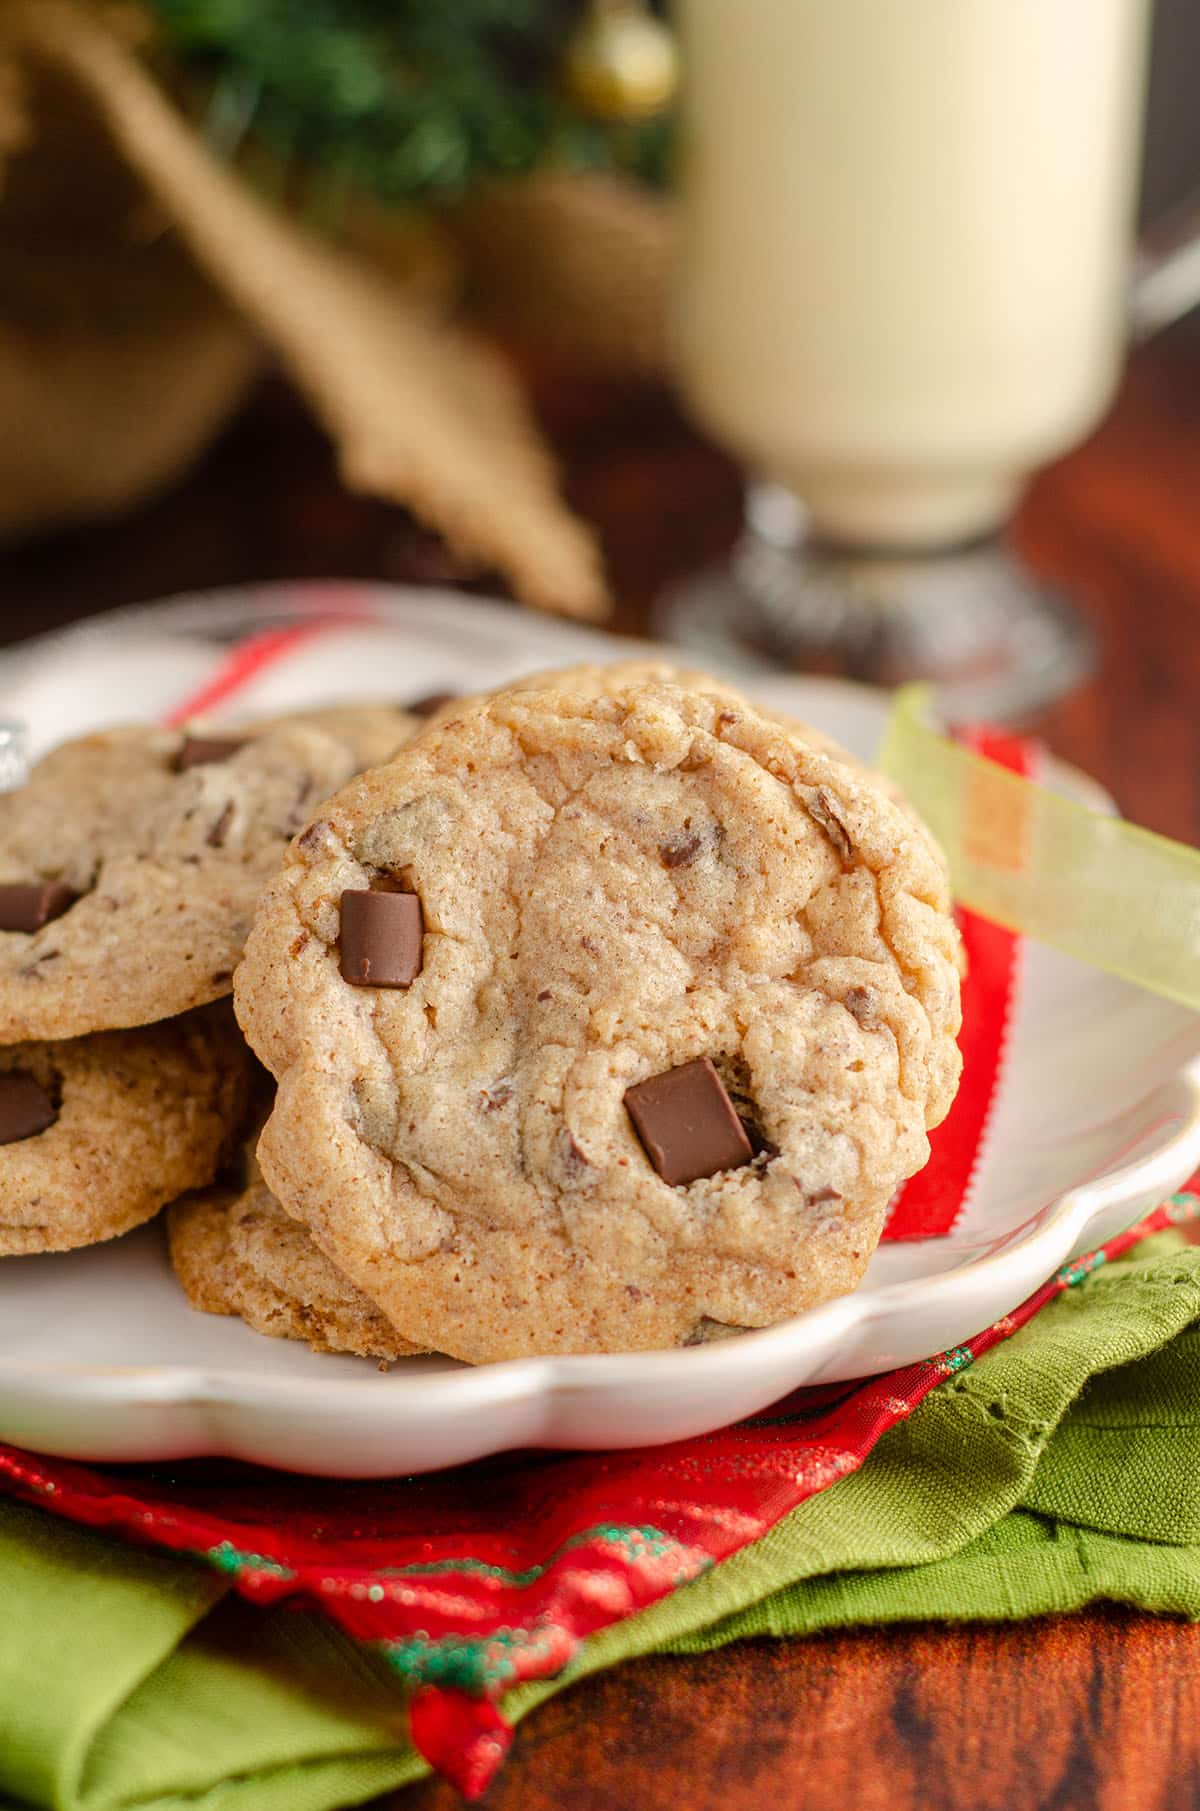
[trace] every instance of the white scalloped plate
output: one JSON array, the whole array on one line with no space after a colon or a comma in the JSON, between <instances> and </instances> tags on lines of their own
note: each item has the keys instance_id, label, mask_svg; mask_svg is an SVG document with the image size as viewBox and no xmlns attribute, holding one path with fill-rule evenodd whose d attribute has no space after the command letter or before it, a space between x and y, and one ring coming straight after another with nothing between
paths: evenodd
<instances>
[{"instance_id":1,"label":"white scalloped plate","mask_svg":"<svg viewBox=\"0 0 1200 1811\"><path fill-rule=\"evenodd\" d=\"M650 1354L524 1360L473 1369L431 1357L402 1362L383 1375L370 1362L325 1356L189 1310L168 1267L156 1225L90 1251L0 1262L0 1438L40 1451L89 1461L158 1460L213 1454L325 1475L365 1477L424 1471L516 1447L627 1447L695 1435L761 1409L802 1384L869 1375L957 1345L1016 1306L1066 1259L1109 1238L1175 1190L1200 1162L1200 1022L1194 1016L1039 946L1025 945L1005 1086L958 1229L948 1239L881 1247L858 1291L777 1327L704 1346ZM239 696L237 708L270 710L325 697L472 688L541 666L645 652L645 647L450 594L341 586L335 596L371 611L375 627L300 647ZM0 713L27 718L39 748L77 729L135 714L159 715L190 692L213 667L213 641L287 615L329 608L332 587L278 587L127 612L30 646L0 664ZM881 695L823 680L756 680L750 689L835 735L868 759L877 745L885 708ZM1046 778L1096 802L1091 783L1056 768Z\"/></svg>"}]
</instances>

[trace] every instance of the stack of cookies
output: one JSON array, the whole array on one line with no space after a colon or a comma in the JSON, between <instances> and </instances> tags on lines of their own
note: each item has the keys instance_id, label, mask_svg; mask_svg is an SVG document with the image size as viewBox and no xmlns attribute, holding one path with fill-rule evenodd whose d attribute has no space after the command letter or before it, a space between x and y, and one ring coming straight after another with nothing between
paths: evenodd
<instances>
[{"instance_id":1,"label":"stack of cookies","mask_svg":"<svg viewBox=\"0 0 1200 1811\"><path fill-rule=\"evenodd\" d=\"M259 726L236 739L139 727L116 729L62 745L38 764L20 790L0 796L0 1256L62 1251L113 1237L147 1220L185 1191L208 1184L221 1172L245 1124L254 1066L229 1004L233 975L260 891L311 808L366 764L388 755L412 729L406 713L372 708L361 713L328 712Z\"/></svg>"},{"instance_id":2,"label":"stack of cookies","mask_svg":"<svg viewBox=\"0 0 1200 1811\"><path fill-rule=\"evenodd\" d=\"M137 729L61 749L0 805L0 879L52 896L44 918L0 935L0 1036L56 1039L9 1050L13 1112L13 1178L0 1207L0 1250L56 1249L117 1233L188 1189L169 1213L172 1259L193 1305L323 1348L391 1357L427 1349L478 1362L532 1353L630 1350L690 1343L774 1322L857 1285L897 1184L920 1167L958 1083L959 951L942 863L928 835L882 782L814 732L767 715L718 682L651 664L543 675L487 697L441 704L425 716L352 709L261 727L237 746ZM68 1114L76 1074L65 1054L123 1039L187 1054L143 1060L160 1090L153 1104L107 1055L87 1056L107 1104ZM100 1148L113 1208L94 1215L87 1177L69 1175L83 1127ZM231 973L240 1028L271 1079L252 1085L225 1005ZM137 1179L116 1187L116 1151L138 1125Z\"/></svg>"}]
</instances>

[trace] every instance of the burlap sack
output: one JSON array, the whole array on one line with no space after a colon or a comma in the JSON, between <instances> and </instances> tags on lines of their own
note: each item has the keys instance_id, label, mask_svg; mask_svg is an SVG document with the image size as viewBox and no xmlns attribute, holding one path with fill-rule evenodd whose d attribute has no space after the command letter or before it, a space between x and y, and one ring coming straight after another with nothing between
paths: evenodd
<instances>
[{"instance_id":1,"label":"burlap sack","mask_svg":"<svg viewBox=\"0 0 1200 1811\"><path fill-rule=\"evenodd\" d=\"M674 216L667 202L616 178L556 171L484 189L445 217L464 256L465 302L475 318L516 339L561 352L571 363L619 375L661 376L666 368L666 299L675 250Z\"/></svg>"},{"instance_id":2,"label":"burlap sack","mask_svg":"<svg viewBox=\"0 0 1200 1811\"><path fill-rule=\"evenodd\" d=\"M552 462L511 370L484 341L444 315L462 282L478 313L511 334L559 344L590 364L647 372L661 365L663 298L672 237L665 208L603 179L548 177L489 194L417 233L362 208L345 221L336 246L275 206L211 154L149 73L124 27L137 9L98 10L71 0L0 0L0 159L7 148L0 210L0 536L126 508L176 478L235 409L267 355L280 360L334 439L346 483L407 505L466 558L502 571L525 602L583 617L603 614L607 600L593 536L560 501Z\"/></svg>"},{"instance_id":3,"label":"burlap sack","mask_svg":"<svg viewBox=\"0 0 1200 1811\"><path fill-rule=\"evenodd\" d=\"M262 357L252 334L203 277L175 234L148 206L143 187L120 157L75 88L50 70L29 68L26 96L30 120L24 147L8 157L0 200L0 536L7 538L121 510L176 478L229 416L254 378Z\"/></svg>"}]
</instances>

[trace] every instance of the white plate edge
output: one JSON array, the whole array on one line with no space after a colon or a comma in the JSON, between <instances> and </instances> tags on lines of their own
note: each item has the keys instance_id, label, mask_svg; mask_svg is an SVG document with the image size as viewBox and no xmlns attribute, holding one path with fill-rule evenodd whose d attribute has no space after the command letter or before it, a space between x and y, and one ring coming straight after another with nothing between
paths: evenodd
<instances>
[{"instance_id":1,"label":"white plate edge","mask_svg":"<svg viewBox=\"0 0 1200 1811\"><path fill-rule=\"evenodd\" d=\"M907 1313L958 1292L965 1280L988 1280L1002 1296L1008 1271L1023 1275L1033 1262L1047 1278L1066 1262L1099 1219L1136 1195L1160 1191L1164 1201L1200 1160L1200 1057L1188 1065L1159 1092L1182 1090L1188 1105L1170 1139L1149 1154L1063 1194L1033 1233L983 1257L931 1276L854 1291L776 1325L705 1346L615 1354L587 1354L523 1358L421 1376L421 1389L427 1404L449 1410L461 1394L474 1409L527 1400L532 1394L556 1395L663 1380L677 1373L695 1382L708 1370L727 1372L732 1356L758 1360L779 1349L794 1360L847 1337L860 1322L897 1309ZM265 1396L295 1396L298 1380L189 1366L97 1367L0 1358L0 1381L31 1380L35 1386L24 1398L98 1401L115 1394L123 1404L189 1405L199 1401L252 1408L264 1406ZM369 1393L372 1408L382 1407L376 1379L304 1379L303 1391L345 1400Z\"/></svg>"}]
</instances>

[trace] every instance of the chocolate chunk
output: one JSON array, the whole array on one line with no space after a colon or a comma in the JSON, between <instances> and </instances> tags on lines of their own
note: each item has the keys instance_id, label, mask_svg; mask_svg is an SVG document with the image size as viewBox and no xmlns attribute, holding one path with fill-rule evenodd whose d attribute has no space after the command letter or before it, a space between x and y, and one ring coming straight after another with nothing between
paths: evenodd
<instances>
[{"instance_id":1,"label":"chocolate chunk","mask_svg":"<svg viewBox=\"0 0 1200 1811\"><path fill-rule=\"evenodd\" d=\"M343 979L352 985L380 987L408 987L422 967L423 916L420 901L416 894L369 890L347 890L342 893L340 912L340 968Z\"/></svg>"},{"instance_id":2,"label":"chocolate chunk","mask_svg":"<svg viewBox=\"0 0 1200 1811\"><path fill-rule=\"evenodd\" d=\"M235 808L231 800L226 805L207 833L205 840L209 847L220 848L224 846L227 834L234 818Z\"/></svg>"},{"instance_id":3,"label":"chocolate chunk","mask_svg":"<svg viewBox=\"0 0 1200 1811\"><path fill-rule=\"evenodd\" d=\"M659 846L659 853L663 866L668 869L673 869L687 865L694 861L702 846L702 837L697 833L681 833L668 839Z\"/></svg>"},{"instance_id":4,"label":"chocolate chunk","mask_svg":"<svg viewBox=\"0 0 1200 1811\"><path fill-rule=\"evenodd\" d=\"M748 1139L754 1158L762 1157L768 1163L780 1155L779 1146L767 1137L759 1121L758 1110L752 1094L749 1068L743 1056L736 1054L723 1054L720 1076L732 1106Z\"/></svg>"},{"instance_id":5,"label":"chocolate chunk","mask_svg":"<svg viewBox=\"0 0 1200 1811\"><path fill-rule=\"evenodd\" d=\"M63 914L81 896L61 882L36 882L0 885L0 930L32 933Z\"/></svg>"},{"instance_id":6,"label":"chocolate chunk","mask_svg":"<svg viewBox=\"0 0 1200 1811\"><path fill-rule=\"evenodd\" d=\"M669 1185L678 1186L747 1164L752 1159L752 1147L717 1071L709 1058L700 1058L627 1088L623 1100L654 1169Z\"/></svg>"},{"instance_id":7,"label":"chocolate chunk","mask_svg":"<svg viewBox=\"0 0 1200 1811\"><path fill-rule=\"evenodd\" d=\"M424 695L405 706L409 713L418 717L430 717L461 695L452 691L441 691Z\"/></svg>"},{"instance_id":8,"label":"chocolate chunk","mask_svg":"<svg viewBox=\"0 0 1200 1811\"><path fill-rule=\"evenodd\" d=\"M55 1122L59 1115L51 1097L31 1073L15 1070L0 1075L0 1145L14 1143L39 1134Z\"/></svg>"},{"instance_id":9,"label":"chocolate chunk","mask_svg":"<svg viewBox=\"0 0 1200 1811\"><path fill-rule=\"evenodd\" d=\"M850 861L854 855L854 845L848 829L839 812L838 803L832 794L825 787L818 787L806 802L809 813L820 826L845 861Z\"/></svg>"},{"instance_id":10,"label":"chocolate chunk","mask_svg":"<svg viewBox=\"0 0 1200 1811\"><path fill-rule=\"evenodd\" d=\"M216 738L187 736L172 761L173 770L180 773L187 771L196 766L221 763L231 758L246 745L246 738Z\"/></svg>"}]
</instances>

